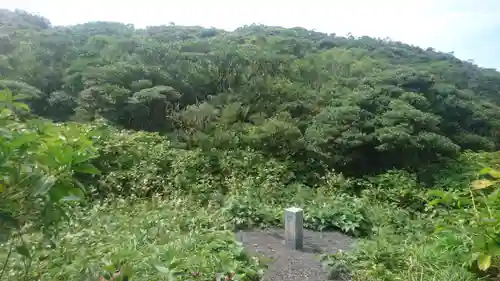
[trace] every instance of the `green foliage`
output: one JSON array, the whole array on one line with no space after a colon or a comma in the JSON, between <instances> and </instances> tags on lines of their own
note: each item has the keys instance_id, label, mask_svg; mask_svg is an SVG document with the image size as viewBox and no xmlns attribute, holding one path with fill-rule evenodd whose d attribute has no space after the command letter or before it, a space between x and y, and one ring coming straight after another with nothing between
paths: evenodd
<instances>
[{"instance_id":1,"label":"green foliage","mask_svg":"<svg viewBox=\"0 0 500 281\"><path fill-rule=\"evenodd\" d=\"M291 204L298 204L306 209L305 226L311 229L325 230L338 229L357 235L370 233L370 224L365 218L363 205L353 197L334 192L349 185L346 180L333 174L323 180L326 184L316 188L298 183L291 166L286 163L267 158L262 154L249 150L244 151L238 150L233 151L192 149L188 150L175 147L156 133L118 131L112 128L93 125L95 135L99 135L99 139L94 142L98 149L100 156L94 160L97 167L103 172L98 181L88 183L96 186L94 195L98 198L121 197L136 197L143 198L155 195L188 197L198 204L205 205L216 201L230 216L230 220L235 228L272 226L281 223L283 208Z\"/></svg>"},{"instance_id":2,"label":"green foliage","mask_svg":"<svg viewBox=\"0 0 500 281\"><path fill-rule=\"evenodd\" d=\"M448 161L430 170L430 174L432 177L431 181L433 181L434 189L462 191L467 190L470 183L477 178L477 173L486 167L495 167L499 164L500 156L499 152L485 153L473 153L469 151L461 154L459 158L454 160Z\"/></svg>"},{"instance_id":3,"label":"green foliage","mask_svg":"<svg viewBox=\"0 0 500 281\"><path fill-rule=\"evenodd\" d=\"M398 208L402 208L417 211L423 211L426 205L427 196L425 188L418 183L415 175L404 171L397 171L393 170L359 182L362 189L361 194L374 202L383 202Z\"/></svg>"},{"instance_id":4,"label":"green foliage","mask_svg":"<svg viewBox=\"0 0 500 281\"><path fill-rule=\"evenodd\" d=\"M323 262L330 267L332 276L351 275L357 280L478 280L482 278L495 281L499 273L498 238L498 192L497 185L500 172L489 167L498 167L498 153L465 153L460 159L447 163L441 173L437 173L435 189L425 191L407 173L395 172L380 175L364 183L362 197L368 203L378 202L378 207L370 206L366 218L374 227L370 239L361 239L353 252L323 256ZM403 204L407 202L420 203L426 201L425 207ZM442 185L447 183L452 183L447 187ZM479 167L483 167L478 174Z\"/></svg>"},{"instance_id":5,"label":"green foliage","mask_svg":"<svg viewBox=\"0 0 500 281\"><path fill-rule=\"evenodd\" d=\"M99 155L94 161L95 166L103 173L98 181L92 180L87 183L94 186L94 195L104 197L113 195L126 197L133 195L138 197L142 197L162 192L166 186L166 179L162 177L162 166L168 160L163 158L166 156L166 151L169 147L168 142L163 138L156 134L141 133L131 134L125 131L119 131L104 124L98 124L89 126L96 136L95 145Z\"/></svg>"},{"instance_id":6,"label":"green foliage","mask_svg":"<svg viewBox=\"0 0 500 281\"><path fill-rule=\"evenodd\" d=\"M309 201L304 207L306 214L304 220L304 226L311 229L316 229L320 231L342 230L342 231L356 236L365 235L371 232L371 227L370 223L366 217L366 211L365 207L357 198L341 195L323 198L320 193L315 200Z\"/></svg>"},{"instance_id":7,"label":"green foliage","mask_svg":"<svg viewBox=\"0 0 500 281\"><path fill-rule=\"evenodd\" d=\"M446 238L439 234L433 234L432 224L433 220L426 216L413 217L411 212L395 209L389 205L382 205L371 208L371 218L376 225L372 238L359 240L354 250L348 253L342 252L331 255L323 255L322 260L325 266L330 267L330 275L335 276L350 275L355 280L443 280L478 280L474 273L468 270L464 263L469 252L468 244L462 243L463 236L452 231Z\"/></svg>"},{"instance_id":8,"label":"green foliage","mask_svg":"<svg viewBox=\"0 0 500 281\"><path fill-rule=\"evenodd\" d=\"M0 243L5 243L10 248L7 261L13 248L27 260L31 261L30 245L25 242L23 236L28 233L39 232L43 233L46 239L52 239L57 229L58 223L67 216L66 202L83 199L85 188L74 176L78 174L98 174L98 170L89 162L96 156L96 152L86 131L73 124L61 125L55 125L47 121L34 119L23 123L18 121L16 113L28 110L28 106L18 101L23 97L12 95L11 91L2 91L0 95L0 221L1 228L0 235ZM5 265L0 272L0 277L4 275ZM30 265L27 261L26 268Z\"/></svg>"},{"instance_id":9,"label":"green foliage","mask_svg":"<svg viewBox=\"0 0 500 281\"><path fill-rule=\"evenodd\" d=\"M155 199L149 202L136 202L121 200L100 204L87 208L76 207L72 209L72 221L62 227L60 237L53 249L40 245L33 253L32 259L36 261L29 270L29 277L38 280L97 280L96 275L106 276L118 270L124 275L128 274L129 280L162 280L170 276L171 280L211 280L219 275L230 275L234 272L233 280L256 280L261 276L264 265L261 260L247 255L240 243L235 241L234 234L223 229L225 223L219 209L201 209L185 200L172 198L168 200ZM22 269L22 259L16 256L6 274L7 278L1 280L22 280L24 273ZM37 240L37 234L26 237L26 241Z\"/></svg>"},{"instance_id":10,"label":"green foliage","mask_svg":"<svg viewBox=\"0 0 500 281\"><path fill-rule=\"evenodd\" d=\"M20 11L0 10L0 226L1 259L5 260L0 279L15 280L94 280L100 277L142 280L210 280L214 279L258 280L264 268L258 259L246 255L231 233L235 229L281 225L283 208L293 205L305 208L304 226L316 230L338 230L363 238L352 252L324 256L324 260L332 269L332 276L349 275L358 280L475 280L499 275L498 238L498 152L490 153L499 147L500 117L500 74L456 59L451 55L387 40L335 36L303 29L250 25L230 31L170 25L140 29L118 23L98 22L54 28L47 19Z\"/></svg>"},{"instance_id":11,"label":"green foliage","mask_svg":"<svg viewBox=\"0 0 500 281\"><path fill-rule=\"evenodd\" d=\"M483 168L477 175L481 177L487 176L491 179L478 179L472 182L467 190L459 191L449 191L447 192L436 190L431 193L438 198L431 202L430 206L437 206L436 211L441 217L437 222L437 231L444 236L450 235L452 233L462 233L464 239L461 243L469 246L468 253L469 260L466 261L470 264L477 262L473 266L482 271L488 271L492 274L498 274L500 267L498 261L500 252L498 236L499 236L500 203L497 186L500 174L497 170L489 168ZM442 211L439 207L440 204L447 206L452 205L454 209L446 208Z\"/></svg>"},{"instance_id":12,"label":"green foliage","mask_svg":"<svg viewBox=\"0 0 500 281\"><path fill-rule=\"evenodd\" d=\"M291 29L254 25L241 27L232 32L198 27L161 26L138 29L120 23L96 22L64 27L53 27L44 18L19 11L13 12L2 10L0 20L9 24L0 25L0 31L6 35L0 47L0 71L4 80L0 81L0 87L31 96L29 103L34 113L58 121L89 121L104 118L121 128L152 131L171 136L191 147L252 149L268 156L295 163L295 173L307 181L316 182L332 168L350 176L401 168L419 170L448 157L456 157L461 149L494 150L498 145L500 111L498 95L500 76L497 72L481 69L447 54L406 45L402 43L365 37L343 37L296 28Z\"/></svg>"}]
</instances>

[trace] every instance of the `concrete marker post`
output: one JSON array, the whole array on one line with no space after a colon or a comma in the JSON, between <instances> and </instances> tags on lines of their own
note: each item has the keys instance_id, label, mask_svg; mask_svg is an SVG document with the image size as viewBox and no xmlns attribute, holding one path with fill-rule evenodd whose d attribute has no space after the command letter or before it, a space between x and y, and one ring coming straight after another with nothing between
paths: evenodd
<instances>
[{"instance_id":1,"label":"concrete marker post","mask_svg":"<svg viewBox=\"0 0 500 281\"><path fill-rule=\"evenodd\" d=\"M301 208L291 207L284 210L285 224L285 243L286 247L294 250L298 250L302 249L303 245L303 211Z\"/></svg>"}]
</instances>

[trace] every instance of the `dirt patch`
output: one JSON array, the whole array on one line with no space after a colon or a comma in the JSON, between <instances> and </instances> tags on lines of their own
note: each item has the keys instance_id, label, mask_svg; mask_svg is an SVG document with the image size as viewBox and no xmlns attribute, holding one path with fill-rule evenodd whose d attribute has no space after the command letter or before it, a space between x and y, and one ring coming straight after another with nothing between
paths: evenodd
<instances>
[{"instance_id":1,"label":"dirt patch","mask_svg":"<svg viewBox=\"0 0 500 281\"><path fill-rule=\"evenodd\" d=\"M339 232L317 232L304 230L304 246L302 250L298 251L286 248L284 242L284 229L273 228L265 230L247 230L238 232L237 237L246 247L250 251L262 255L271 259L272 261L263 278L264 281L318 281L329 280L327 270L323 269L319 260L319 254L324 253L334 253L340 250L348 251L352 246L354 239Z\"/></svg>"}]
</instances>

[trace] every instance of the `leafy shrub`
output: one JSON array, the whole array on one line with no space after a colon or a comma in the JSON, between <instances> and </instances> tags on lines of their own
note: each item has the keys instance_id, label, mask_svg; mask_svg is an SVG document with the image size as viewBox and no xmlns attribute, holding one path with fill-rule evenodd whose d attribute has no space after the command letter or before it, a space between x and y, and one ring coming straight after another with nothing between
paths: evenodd
<instances>
[{"instance_id":1,"label":"leafy shrub","mask_svg":"<svg viewBox=\"0 0 500 281\"><path fill-rule=\"evenodd\" d=\"M466 265L471 266L480 270L496 276L500 273L500 249L499 245L500 227L500 197L498 187L500 180L500 171L489 168L485 168L479 172L478 176L482 177L487 176L492 179L478 179L472 182L468 189L461 192L457 191L435 191L431 194L439 196L438 198L432 201L432 205L436 207L435 211L442 217L436 224L443 239L455 233L462 233L462 239L455 241L456 245L468 248L464 254L467 256ZM442 205L446 206L453 205L453 209L446 208L442 209L438 207Z\"/></svg>"},{"instance_id":2,"label":"leafy shrub","mask_svg":"<svg viewBox=\"0 0 500 281\"><path fill-rule=\"evenodd\" d=\"M267 227L279 225L282 221L282 217L283 209L278 206L263 204L250 195L245 196L233 196L228 198L223 208L223 212L229 219L236 229L240 229L256 227Z\"/></svg>"},{"instance_id":3,"label":"leafy shrub","mask_svg":"<svg viewBox=\"0 0 500 281\"><path fill-rule=\"evenodd\" d=\"M24 235L35 232L43 232L45 240L51 240L57 231L59 222L68 216L68 201L83 199L85 188L74 176L78 174L94 174L98 173L97 169L89 163L96 155L96 151L85 129L75 124L56 125L46 121L37 119L19 122L14 111L27 111L29 107L17 101L22 97L13 96L11 92L5 91L0 93L0 241L7 250L6 262L8 262L14 249L27 260L31 260L30 245L24 240ZM0 279L3 279L5 267L0 270ZM30 263L26 263L24 267L29 268Z\"/></svg>"},{"instance_id":4,"label":"leafy shrub","mask_svg":"<svg viewBox=\"0 0 500 281\"><path fill-rule=\"evenodd\" d=\"M95 145L98 150L99 156L93 161L102 173L101 177L88 181L87 183L94 186L94 195L98 195L102 198L109 196L133 196L142 197L163 191L166 184L163 176L162 165L166 152L170 147L168 141L164 138L155 133L120 131L104 124L95 124L88 127L96 134Z\"/></svg>"},{"instance_id":5,"label":"leafy shrub","mask_svg":"<svg viewBox=\"0 0 500 281\"><path fill-rule=\"evenodd\" d=\"M473 173L471 169L490 164L497 168L495 157L496 153L490 154L465 154L463 158L449 162L454 168L449 170L461 173L456 175L450 174L446 175L465 180L465 184L456 183L448 189L443 188L431 190L424 195L419 191L418 199L428 198L427 207L418 213L414 212L414 208L401 208L401 200L393 200L380 197L382 193L376 190L367 190L361 199L365 205L376 203L380 205L368 207L366 219L374 224L373 235L368 239L361 240L353 252L333 255L325 255L323 259L326 265L330 266L333 276L351 274L355 280L478 280L481 276L496 280L499 273L498 238L499 205L498 188L500 172L490 168L484 168L478 173ZM404 178L398 177L397 174L390 177L381 174L372 184L380 184L380 179L385 183L390 195L395 189L391 182L399 182L408 189L412 186L405 183ZM438 185L446 181L442 175ZM480 160L485 162L475 162Z\"/></svg>"},{"instance_id":6,"label":"leafy shrub","mask_svg":"<svg viewBox=\"0 0 500 281\"><path fill-rule=\"evenodd\" d=\"M308 201L307 205L304 206L304 227L321 231L342 230L342 231L356 236L369 234L371 231L371 227L370 223L366 218L366 211L360 199L341 194L331 197L324 197L319 194L314 200Z\"/></svg>"},{"instance_id":7,"label":"leafy shrub","mask_svg":"<svg viewBox=\"0 0 500 281\"><path fill-rule=\"evenodd\" d=\"M468 189L470 182L476 179L478 171L479 171L485 167L493 167L500 164L500 152L488 152L476 153L469 151L462 153L460 157L456 159L451 159L441 165L439 165L437 170L432 173L433 177L433 190L448 190L463 191Z\"/></svg>"},{"instance_id":8,"label":"leafy shrub","mask_svg":"<svg viewBox=\"0 0 500 281\"><path fill-rule=\"evenodd\" d=\"M411 209L417 211L423 211L426 205L425 188L417 183L416 176L405 171L393 170L370 178L361 182L363 189L361 192L363 197L369 198L375 202L384 202L395 206L395 207Z\"/></svg>"},{"instance_id":9,"label":"leafy shrub","mask_svg":"<svg viewBox=\"0 0 500 281\"><path fill-rule=\"evenodd\" d=\"M286 164L266 157L259 153L249 150L237 150L231 151L219 150L185 149L173 147L166 138L156 133L120 131L108 126L93 125L91 129L97 137L96 144L100 156L94 160L95 164L103 173L97 182L88 181L96 186L95 192L103 198L109 195L116 196L125 196L148 197L154 194L165 194L178 193L194 195L207 202L206 196L212 193L228 194L233 188L241 188L239 182L251 179L251 188L267 192L282 192L282 187L292 180L294 176L290 171ZM271 196L272 199L280 196Z\"/></svg>"},{"instance_id":10,"label":"leafy shrub","mask_svg":"<svg viewBox=\"0 0 500 281\"><path fill-rule=\"evenodd\" d=\"M372 209L373 216L386 219L380 219L375 223L381 223L374 229L374 235L369 239L360 239L351 253L340 252L332 255L322 255L323 264L331 269L330 276L352 275L352 280L403 280L407 281L428 280L434 281L443 280L477 280L475 275L462 265L463 258L465 247L452 247L437 235L433 235L432 228L432 220L425 218L412 219L409 213L396 210L387 205ZM396 221L401 218L404 221Z\"/></svg>"}]
</instances>

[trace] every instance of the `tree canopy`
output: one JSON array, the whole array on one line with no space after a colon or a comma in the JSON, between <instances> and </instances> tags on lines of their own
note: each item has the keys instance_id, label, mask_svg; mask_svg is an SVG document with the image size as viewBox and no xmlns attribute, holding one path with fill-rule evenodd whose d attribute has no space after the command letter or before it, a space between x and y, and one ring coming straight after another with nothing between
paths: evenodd
<instances>
[{"instance_id":1,"label":"tree canopy","mask_svg":"<svg viewBox=\"0 0 500 281\"><path fill-rule=\"evenodd\" d=\"M52 26L47 19L21 11L0 10L0 87L25 96L34 114L57 121L90 121L103 118L121 128L159 132L185 147L214 148L250 148L297 165L297 173L306 176L312 172L322 172L332 168L348 174L372 173L394 168L421 169L443 158L456 156L461 150L493 150L499 147L500 117L500 73L458 59L451 54L421 48L389 40L366 37L344 37L304 29L256 25L243 26L232 32L211 28L168 25L138 29L131 25L112 22L92 22L71 26Z\"/></svg>"}]
</instances>

